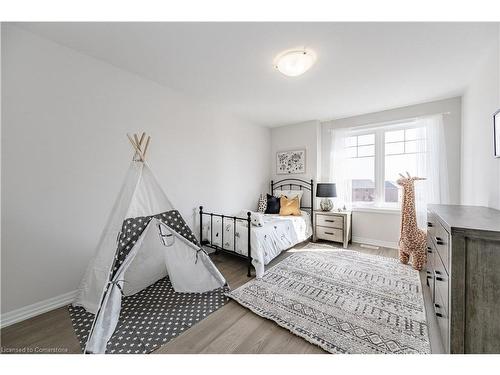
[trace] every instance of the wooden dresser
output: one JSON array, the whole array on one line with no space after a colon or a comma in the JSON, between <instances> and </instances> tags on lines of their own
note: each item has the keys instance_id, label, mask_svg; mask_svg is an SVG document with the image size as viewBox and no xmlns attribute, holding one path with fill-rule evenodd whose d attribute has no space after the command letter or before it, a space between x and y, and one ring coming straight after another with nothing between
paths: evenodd
<instances>
[{"instance_id":1,"label":"wooden dresser","mask_svg":"<svg viewBox=\"0 0 500 375\"><path fill-rule=\"evenodd\" d=\"M485 207L450 205L429 205L428 213L427 249L428 253L427 268L427 284L430 290L445 352L450 353L500 353L500 211Z\"/></svg>"},{"instance_id":2,"label":"wooden dresser","mask_svg":"<svg viewBox=\"0 0 500 375\"><path fill-rule=\"evenodd\" d=\"M344 248L347 248L348 244L352 237L351 225L352 215L351 211L314 211L314 217L313 240L315 243L318 239L342 243Z\"/></svg>"}]
</instances>

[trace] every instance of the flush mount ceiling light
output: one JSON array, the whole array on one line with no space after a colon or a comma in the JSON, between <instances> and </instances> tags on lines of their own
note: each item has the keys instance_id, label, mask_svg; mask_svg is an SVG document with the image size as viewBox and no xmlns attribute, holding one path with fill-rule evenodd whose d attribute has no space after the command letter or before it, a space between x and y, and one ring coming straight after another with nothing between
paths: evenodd
<instances>
[{"instance_id":1,"label":"flush mount ceiling light","mask_svg":"<svg viewBox=\"0 0 500 375\"><path fill-rule=\"evenodd\" d=\"M276 69L280 71L284 75L293 77L298 76L304 73L311 68L314 63L316 59L316 55L312 50L300 49L295 49L293 50L288 50L281 53L275 58L274 65Z\"/></svg>"}]
</instances>

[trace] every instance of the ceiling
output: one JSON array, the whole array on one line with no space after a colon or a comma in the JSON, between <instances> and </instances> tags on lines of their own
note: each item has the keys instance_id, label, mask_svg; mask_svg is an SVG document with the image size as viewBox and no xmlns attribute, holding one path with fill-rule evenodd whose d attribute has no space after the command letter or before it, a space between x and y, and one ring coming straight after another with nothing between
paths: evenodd
<instances>
[{"instance_id":1,"label":"ceiling","mask_svg":"<svg viewBox=\"0 0 500 375\"><path fill-rule=\"evenodd\" d=\"M21 23L16 25L45 37L181 92L203 102L208 102L260 125L277 126L314 119L325 120L372 112L459 95L463 92L471 72L488 50L498 41L498 23L486 23ZM272 67L273 59L280 51L303 46L313 49L317 55L317 63L301 77L285 77Z\"/></svg>"}]
</instances>

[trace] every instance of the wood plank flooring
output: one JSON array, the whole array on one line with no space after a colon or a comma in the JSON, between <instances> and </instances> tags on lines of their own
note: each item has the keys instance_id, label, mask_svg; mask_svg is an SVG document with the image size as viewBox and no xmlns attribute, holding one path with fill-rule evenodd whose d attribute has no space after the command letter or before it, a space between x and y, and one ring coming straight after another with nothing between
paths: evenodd
<instances>
[{"instance_id":1,"label":"wood plank flooring","mask_svg":"<svg viewBox=\"0 0 500 375\"><path fill-rule=\"evenodd\" d=\"M172 353L263 353L316 354L325 353L322 349L293 334L269 320L260 317L231 300L224 306L206 318L154 352L155 354ZM63 307L5 328L0 331L0 344L4 352L37 352L80 353L79 343L74 333L67 308ZM242 260L222 254L212 255L214 262L227 279L233 290L250 280L246 275L246 264ZM430 334L432 353L442 353L442 348L428 291L424 287L424 297ZM350 249L370 254L392 257L397 257L397 250L384 248L376 249L363 248L356 244L351 244ZM300 244L283 253L268 265L272 266L295 252L302 251L305 244ZM425 275L421 274L421 280L425 283Z\"/></svg>"}]
</instances>

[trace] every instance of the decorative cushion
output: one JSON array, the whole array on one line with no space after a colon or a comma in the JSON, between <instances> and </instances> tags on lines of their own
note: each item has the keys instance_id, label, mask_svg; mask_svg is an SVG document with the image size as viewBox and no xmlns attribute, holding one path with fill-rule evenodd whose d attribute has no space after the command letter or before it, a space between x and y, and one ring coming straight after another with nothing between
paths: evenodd
<instances>
[{"instance_id":1,"label":"decorative cushion","mask_svg":"<svg viewBox=\"0 0 500 375\"><path fill-rule=\"evenodd\" d=\"M290 199L295 198L297 195L299 198L299 207L304 191L300 190L275 190L273 195L279 198L282 196L285 196Z\"/></svg>"},{"instance_id":2,"label":"decorative cushion","mask_svg":"<svg viewBox=\"0 0 500 375\"><path fill-rule=\"evenodd\" d=\"M267 194L267 206L265 212L267 214L279 214L280 210L280 199L276 197L269 194Z\"/></svg>"},{"instance_id":3,"label":"decorative cushion","mask_svg":"<svg viewBox=\"0 0 500 375\"><path fill-rule=\"evenodd\" d=\"M289 199L285 196L281 196L280 201L280 209L279 214L282 216L300 216L301 214L299 202L299 197L297 196L291 199Z\"/></svg>"},{"instance_id":4,"label":"decorative cushion","mask_svg":"<svg viewBox=\"0 0 500 375\"><path fill-rule=\"evenodd\" d=\"M265 213L267 206L267 198L263 195L265 194L261 194L259 198L258 205L258 210L256 210L260 213Z\"/></svg>"}]
</instances>

